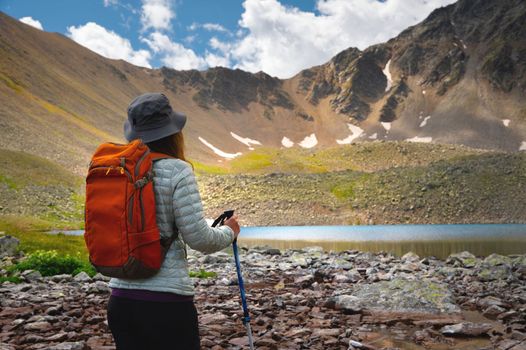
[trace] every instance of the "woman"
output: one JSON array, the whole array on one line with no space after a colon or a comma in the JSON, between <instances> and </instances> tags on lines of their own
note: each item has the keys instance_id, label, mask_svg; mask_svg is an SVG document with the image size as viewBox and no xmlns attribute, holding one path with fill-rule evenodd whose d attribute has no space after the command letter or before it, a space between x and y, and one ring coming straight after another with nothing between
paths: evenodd
<instances>
[{"instance_id":1,"label":"woman","mask_svg":"<svg viewBox=\"0 0 526 350\"><path fill-rule=\"evenodd\" d=\"M118 350L183 349L200 349L197 313L193 300L194 291L192 282L188 275L188 267L186 257L186 243L193 249L207 253L218 251L229 246L241 231L235 217L225 221L225 225L218 228L210 228L204 219L202 205L192 168L185 160L184 154L182 130L186 121L186 116L173 111L165 95L158 93L148 93L135 98L128 107L128 119L124 125L125 136L128 140L141 139L152 151L168 154L176 159L158 159L154 164L154 187L156 203L156 220L162 236L166 238L172 237L177 231L177 237L170 247L160 270L154 277L140 280L111 279L110 284L112 291L108 306L108 323L115 340Z\"/></svg>"}]
</instances>

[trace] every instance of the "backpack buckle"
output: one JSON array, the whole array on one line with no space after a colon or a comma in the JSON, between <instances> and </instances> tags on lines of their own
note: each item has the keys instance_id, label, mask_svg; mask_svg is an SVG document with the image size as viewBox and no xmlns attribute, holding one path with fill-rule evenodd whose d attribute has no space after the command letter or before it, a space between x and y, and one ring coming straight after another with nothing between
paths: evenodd
<instances>
[{"instance_id":1,"label":"backpack buckle","mask_svg":"<svg viewBox=\"0 0 526 350\"><path fill-rule=\"evenodd\" d=\"M153 174L150 170L144 177L138 180L134 183L135 188L138 189L142 188L143 187L149 182L153 180Z\"/></svg>"}]
</instances>

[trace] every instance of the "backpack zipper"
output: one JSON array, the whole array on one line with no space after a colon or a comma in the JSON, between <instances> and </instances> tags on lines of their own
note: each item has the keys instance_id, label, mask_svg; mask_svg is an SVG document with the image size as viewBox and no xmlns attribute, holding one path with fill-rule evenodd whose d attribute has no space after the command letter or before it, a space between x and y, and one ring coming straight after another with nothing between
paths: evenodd
<instances>
[{"instance_id":1,"label":"backpack zipper","mask_svg":"<svg viewBox=\"0 0 526 350\"><path fill-rule=\"evenodd\" d=\"M120 171L121 174L126 174L131 183L132 181L132 177L130 173L127 169L123 167L107 166L96 166L98 167L94 167L90 168L90 171L94 169L107 169L106 173L104 174L108 175L113 169Z\"/></svg>"}]
</instances>

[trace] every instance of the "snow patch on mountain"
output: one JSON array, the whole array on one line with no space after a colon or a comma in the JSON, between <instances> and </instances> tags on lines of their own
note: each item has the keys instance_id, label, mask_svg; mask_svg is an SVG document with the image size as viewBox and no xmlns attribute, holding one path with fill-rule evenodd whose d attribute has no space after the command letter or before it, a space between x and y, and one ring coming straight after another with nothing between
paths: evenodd
<instances>
[{"instance_id":1,"label":"snow patch on mountain","mask_svg":"<svg viewBox=\"0 0 526 350\"><path fill-rule=\"evenodd\" d=\"M427 123L427 122L431 117L429 114L428 116L424 118L424 120L420 123L419 127L421 127L421 128L425 126Z\"/></svg>"},{"instance_id":2,"label":"snow patch on mountain","mask_svg":"<svg viewBox=\"0 0 526 350\"><path fill-rule=\"evenodd\" d=\"M364 130L359 127L352 124L348 123L348 127L351 132L351 135L344 139L340 140L337 139L336 142L341 145L345 144L349 144L353 142L356 138L360 137L363 134Z\"/></svg>"},{"instance_id":3,"label":"snow patch on mountain","mask_svg":"<svg viewBox=\"0 0 526 350\"><path fill-rule=\"evenodd\" d=\"M281 141L281 143L284 147L289 148L293 147L294 143L294 142L289 139L290 138L284 137L283 138Z\"/></svg>"},{"instance_id":4,"label":"snow patch on mountain","mask_svg":"<svg viewBox=\"0 0 526 350\"><path fill-rule=\"evenodd\" d=\"M238 152L234 154L225 152L219 149L213 145L203 138L199 136L198 138L203 144L209 148L216 154L224 158L229 159L233 159L243 154L239 152Z\"/></svg>"},{"instance_id":5,"label":"snow patch on mountain","mask_svg":"<svg viewBox=\"0 0 526 350\"><path fill-rule=\"evenodd\" d=\"M507 127L508 127L510 123L510 119L505 119L503 120L502 121L504 126Z\"/></svg>"},{"instance_id":6,"label":"snow patch on mountain","mask_svg":"<svg viewBox=\"0 0 526 350\"><path fill-rule=\"evenodd\" d=\"M390 66L391 60L389 60L383 70L383 72L386 77L387 81L387 85L385 91L387 92L392 86L392 76L390 72Z\"/></svg>"},{"instance_id":7,"label":"snow patch on mountain","mask_svg":"<svg viewBox=\"0 0 526 350\"><path fill-rule=\"evenodd\" d=\"M231 136L235 139L244 144L251 150L255 149L251 146L254 145L261 145L261 143L259 141L248 138L245 138L238 135L232 132L230 132Z\"/></svg>"},{"instance_id":8,"label":"snow patch on mountain","mask_svg":"<svg viewBox=\"0 0 526 350\"><path fill-rule=\"evenodd\" d=\"M391 124L393 123L389 122L381 122L381 124L386 131L389 131L391 128Z\"/></svg>"},{"instance_id":9,"label":"snow patch on mountain","mask_svg":"<svg viewBox=\"0 0 526 350\"><path fill-rule=\"evenodd\" d=\"M304 148L311 148L317 145L318 141L315 134L314 133L304 138L298 145Z\"/></svg>"},{"instance_id":10,"label":"snow patch on mountain","mask_svg":"<svg viewBox=\"0 0 526 350\"><path fill-rule=\"evenodd\" d=\"M422 137L414 136L416 137L406 139L406 141L411 142L415 142L428 143L432 142L432 137Z\"/></svg>"},{"instance_id":11,"label":"snow patch on mountain","mask_svg":"<svg viewBox=\"0 0 526 350\"><path fill-rule=\"evenodd\" d=\"M379 134L375 133L373 134L367 138L372 139L374 139L372 140L377 139L378 135Z\"/></svg>"},{"instance_id":12,"label":"snow patch on mountain","mask_svg":"<svg viewBox=\"0 0 526 350\"><path fill-rule=\"evenodd\" d=\"M521 144L520 148L519 146L519 151L526 151L526 141L523 141Z\"/></svg>"}]
</instances>

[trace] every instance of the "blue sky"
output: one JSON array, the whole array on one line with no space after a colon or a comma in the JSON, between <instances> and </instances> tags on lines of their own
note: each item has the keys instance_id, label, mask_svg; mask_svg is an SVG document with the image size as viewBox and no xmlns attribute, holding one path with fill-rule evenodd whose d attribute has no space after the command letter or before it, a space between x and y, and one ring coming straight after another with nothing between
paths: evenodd
<instances>
[{"instance_id":1,"label":"blue sky","mask_svg":"<svg viewBox=\"0 0 526 350\"><path fill-rule=\"evenodd\" d=\"M204 69L215 66L238 68L254 72L262 70L272 75L287 78L308 67L323 63L342 50L352 46L363 49L370 45L388 40L410 25L415 24L424 19L433 9L454 2L451 0L220 0L0 0L0 11L46 31L62 33L79 43L106 57L124 59L137 65L155 68L165 66L177 69Z\"/></svg>"}]
</instances>

